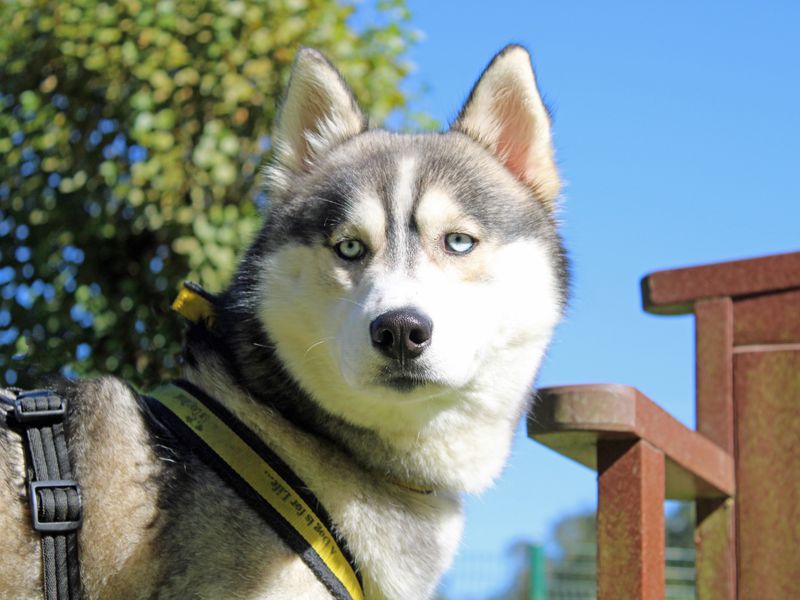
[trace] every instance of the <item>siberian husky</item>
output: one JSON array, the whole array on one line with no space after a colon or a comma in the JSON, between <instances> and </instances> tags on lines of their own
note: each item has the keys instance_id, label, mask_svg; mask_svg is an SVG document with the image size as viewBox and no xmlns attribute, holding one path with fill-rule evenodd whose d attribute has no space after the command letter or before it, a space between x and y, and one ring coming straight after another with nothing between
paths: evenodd
<instances>
[{"instance_id":1,"label":"siberian husky","mask_svg":"<svg viewBox=\"0 0 800 600\"><path fill-rule=\"evenodd\" d=\"M527 50L514 44L501 51L486 68L449 131L407 135L371 128L341 75L317 50L299 51L274 137L273 158L265 173L270 198L265 221L227 289L213 298L215 321L190 324L185 347L185 379L215 399L277 454L320 502L353 559L367 599L416 600L430 598L456 550L462 528L461 494L484 491L502 471L517 423L529 404L533 379L564 306L567 286L566 261L554 218L559 187L547 111L539 94ZM69 401L67 432L75 473L82 488L84 517L79 537L83 597L115 599L162 598L312 599L333 597L324 584L263 518L185 445L162 430L131 388L113 377L65 385L60 391ZM38 538L31 530L24 485L24 457L19 435L0 426L0 529L3 539L0 598L41 598L41 561Z\"/></svg>"}]
</instances>

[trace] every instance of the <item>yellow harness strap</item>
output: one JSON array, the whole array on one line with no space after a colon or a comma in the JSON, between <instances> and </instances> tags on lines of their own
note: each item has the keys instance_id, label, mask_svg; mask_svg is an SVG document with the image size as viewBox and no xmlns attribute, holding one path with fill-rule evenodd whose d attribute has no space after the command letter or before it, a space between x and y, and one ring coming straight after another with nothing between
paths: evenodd
<instances>
[{"instance_id":1,"label":"yellow harness strap","mask_svg":"<svg viewBox=\"0 0 800 600\"><path fill-rule=\"evenodd\" d=\"M257 510L264 516L283 539L306 563L337 600L364 600L362 585L351 557L333 533L330 518L318 501L293 471L256 436L216 401L188 382L179 381L156 389L142 397L153 413L225 479Z\"/></svg>"}]
</instances>

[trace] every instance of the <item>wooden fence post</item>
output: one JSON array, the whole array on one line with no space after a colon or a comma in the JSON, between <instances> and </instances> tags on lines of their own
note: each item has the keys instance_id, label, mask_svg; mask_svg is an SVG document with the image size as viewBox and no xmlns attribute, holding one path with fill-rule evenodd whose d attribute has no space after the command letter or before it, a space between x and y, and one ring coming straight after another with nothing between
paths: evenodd
<instances>
[{"instance_id":1,"label":"wooden fence post","mask_svg":"<svg viewBox=\"0 0 800 600\"><path fill-rule=\"evenodd\" d=\"M734 452L733 365L733 305L730 297L697 301L694 307L696 339L696 429L732 456ZM696 594L698 600L736 600L735 500L731 499L713 499L701 498L696 501L697 522L695 532L696 558Z\"/></svg>"},{"instance_id":2,"label":"wooden fence post","mask_svg":"<svg viewBox=\"0 0 800 600\"><path fill-rule=\"evenodd\" d=\"M646 441L640 440L635 442L608 440L599 442L597 447L598 487L598 600L663 600L665 591L664 530L665 470L664 454Z\"/></svg>"}]
</instances>

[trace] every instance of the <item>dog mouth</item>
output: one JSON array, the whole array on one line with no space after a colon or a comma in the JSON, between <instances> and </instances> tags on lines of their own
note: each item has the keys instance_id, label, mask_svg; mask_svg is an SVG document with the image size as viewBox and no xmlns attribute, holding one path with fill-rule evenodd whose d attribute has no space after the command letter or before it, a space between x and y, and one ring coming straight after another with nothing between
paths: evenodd
<instances>
[{"instance_id":1,"label":"dog mouth","mask_svg":"<svg viewBox=\"0 0 800 600\"><path fill-rule=\"evenodd\" d=\"M435 383L434 379L424 369L407 367L403 368L384 366L376 378L375 384L405 393L413 391L429 384Z\"/></svg>"},{"instance_id":2,"label":"dog mouth","mask_svg":"<svg viewBox=\"0 0 800 600\"><path fill-rule=\"evenodd\" d=\"M428 381L406 376L397 376L391 378L385 379L381 382L384 386L393 388L398 391L406 393L414 390L427 384Z\"/></svg>"}]
</instances>

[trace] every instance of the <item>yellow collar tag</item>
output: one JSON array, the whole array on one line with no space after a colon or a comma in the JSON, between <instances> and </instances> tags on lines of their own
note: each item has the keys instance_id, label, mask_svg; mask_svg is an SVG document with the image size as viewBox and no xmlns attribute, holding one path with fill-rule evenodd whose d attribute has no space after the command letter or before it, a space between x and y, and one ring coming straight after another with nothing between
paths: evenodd
<instances>
[{"instance_id":1,"label":"yellow collar tag","mask_svg":"<svg viewBox=\"0 0 800 600\"><path fill-rule=\"evenodd\" d=\"M284 540L306 563L337 600L364 600L364 593L351 556L334 534L330 518L317 499L286 463L219 403L188 382L179 381L159 387L142 397L153 413L224 479L267 520Z\"/></svg>"},{"instance_id":2,"label":"yellow collar tag","mask_svg":"<svg viewBox=\"0 0 800 600\"><path fill-rule=\"evenodd\" d=\"M211 301L203 296L195 289L184 284L171 306L172 310L178 313L192 323L199 323L201 320L206 322L209 327L212 327L214 323L214 307Z\"/></svg>"}]
</instances>

